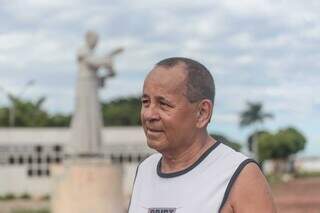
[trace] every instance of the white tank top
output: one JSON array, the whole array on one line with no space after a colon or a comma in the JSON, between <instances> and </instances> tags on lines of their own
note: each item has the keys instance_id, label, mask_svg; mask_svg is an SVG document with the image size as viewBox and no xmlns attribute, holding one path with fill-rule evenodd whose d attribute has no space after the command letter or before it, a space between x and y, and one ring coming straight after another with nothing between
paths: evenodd
<instances>
[{"instance_id":1,"label":"white tank top","mask_svg":"<svg viewBox=\"0 0 320 213\"><path fill-rule=\"evenodd\" d=\"M217 142L211 147L191 166L181 171L173 173L161 173L161 154L153 154L145 160L138 166L132 195L129 207L129 213L193 213L197 212L202 213L211 213L220 212L227 199L232 186L244 166L253 161L240 153L219 142Z\"/></svg>"}]
</instances>

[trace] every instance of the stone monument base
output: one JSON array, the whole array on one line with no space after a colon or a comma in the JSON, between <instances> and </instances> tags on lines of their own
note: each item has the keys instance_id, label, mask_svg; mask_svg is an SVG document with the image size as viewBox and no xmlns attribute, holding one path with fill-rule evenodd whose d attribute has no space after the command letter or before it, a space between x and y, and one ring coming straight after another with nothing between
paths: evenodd
<instances>
[{"instance_id":1,"label":"stone monument base","mask_svg":"<svg viewBox=\"0 0 320 213\"><path fill-rule=\"evenodd\" d=\"M122 188L122 171L121 166L112 164L109 160L98 158L80 158L76 159L71 159L64 162L64 165L51 167L54 181L54 187L52 195L51 206L52 207L51 212L56 213L121 213L126 211L123 201Z\"/></svg>"}]
</instances>

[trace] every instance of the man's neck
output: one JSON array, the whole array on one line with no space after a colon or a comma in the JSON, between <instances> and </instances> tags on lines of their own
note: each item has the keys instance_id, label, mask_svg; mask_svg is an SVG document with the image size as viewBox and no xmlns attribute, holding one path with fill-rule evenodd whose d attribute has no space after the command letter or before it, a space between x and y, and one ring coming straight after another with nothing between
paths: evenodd
<instances>
[{"instance_id":1,"label":"man's neck","mask_svg":"<svg viewBox=\"0 0 320 213\"><path fill-rule=\"evenodd\" d=\"M162 152L163 156L161 164L161 172L166 173L168 173L177 172L187 168L195 163L207 149L217 142L212 138L206 134L201 136L203 137L198 137L197 140L190 144L190 145L179 152L171 153L163 153Z\"/></svg>"}]
</instances>

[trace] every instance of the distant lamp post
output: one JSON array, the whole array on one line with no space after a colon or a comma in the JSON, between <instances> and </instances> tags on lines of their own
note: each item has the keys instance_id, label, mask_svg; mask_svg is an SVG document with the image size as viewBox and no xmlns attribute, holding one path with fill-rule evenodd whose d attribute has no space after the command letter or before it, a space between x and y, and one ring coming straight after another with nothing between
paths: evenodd
<instances>
[{"instance_id":1,"label":"distant lamp post","mask_svg":"<svg viewBox=\"0 0 320 213\"><path fill-rule=\"evenodd\" d=\"M15 98L18 99L22 97L22 96L27 90L29 88L33 85L35 84L35 80L32 79L32 80L27 81L22 88L21 92L20 92L16 95L12 94L12 92L10 92L6 89L1 86L0 85L0 90L2 90L7 96L11 103L11 105L9 107L9 125L10 127L14 127L15 125L15 113L16 111L14 101Z\"/></svg>"}]
</instances>

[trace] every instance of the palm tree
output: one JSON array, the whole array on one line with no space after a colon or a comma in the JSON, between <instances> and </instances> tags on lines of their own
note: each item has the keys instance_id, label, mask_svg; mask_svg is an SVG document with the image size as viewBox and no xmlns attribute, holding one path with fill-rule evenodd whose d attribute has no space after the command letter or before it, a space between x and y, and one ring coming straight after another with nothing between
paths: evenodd
<instances>
[{"instance_id":1,"label":"palm tree","mask_svg":"<svg viewBox=\"0 0 320 213\"><path fill-rule=\"evenodd\" d=\"M244 127L249 126L255 124L261 124L268 118L273 118L273 115L270 113L263 112L262 107L263 109L263 106L261 102L247 102L247 109L240 113L240 127Z\"/></svg>"},{"instance_id":2,"label":"palm tree","mask_svg":"<svg viewBox=\"0 0 320 213\"><path fill-rule=\"evenodd\" d=\"M27 101L20 98L13 96L9 97L12 103L12 114L13 114L11 123L13 127L14 126L22 127L27 126L31 127L32 126L43 126L47 123L48 117L48 113L42 109L42 106L47 98L43 97L38 98L38 100L34 101Z\"/></svg>"},{"instance_id":3,"label":"palm tree","mask_svg":"<svg viewBox=\"0 0 320 213\"><path fill-rule=\"evenodd\" d=\"M255 143L256 139L256 136L260 135L255 133L259 133L258 129L258 125L262 125L264 121L269 118L273 118L273 114L269 113L263 111L263 106L261 102L247 102L247 109L244 110L240 115L240 127L254 126L257 128L256 129L252 135L251 142L253 144L252 149L255 155L255 159L258 160L258 150L257 143ZM249 150L252 144L248 144ZM250 143L250 140L247 142Z\"/></svg>"}]
</instances>

